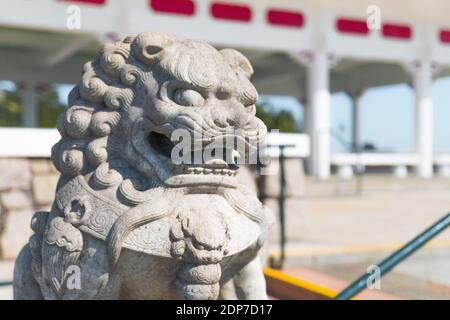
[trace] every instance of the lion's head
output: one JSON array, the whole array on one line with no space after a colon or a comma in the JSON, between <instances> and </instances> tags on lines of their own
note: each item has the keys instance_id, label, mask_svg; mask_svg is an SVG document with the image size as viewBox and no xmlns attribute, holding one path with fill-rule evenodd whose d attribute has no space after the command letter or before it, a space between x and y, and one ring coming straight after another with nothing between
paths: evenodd
<instances>
[{"instance_id":1,"label":"lion's head","mask_svg":"<svg viewBox=\"0 0 450 320\"><path fill-rule=\"evenodd\" d=\"M263 242L270 219L256 195L237 183L236 174L238 170L234 156L244 159L262 142L267 128L255 115L256 90L249 80L253 70L248 60L240 53L231 49L218 50L203 42L181 39L160 33L144 33L106 46L93 60L85 64L81 81L72 91L69 97L69 109L58 118L58 129L63 138L53 147L52 156L55 165L62 174L58 185L52 214L56 218L106 242L111 268L117 264L122 247L146 253L188 261L186 265L199 264L217 264L222 259L247 249L255 253ZM210 270L219 276L217 265Z\"/></svg>"},{"instance_id":2,"label":"lion's head","mask_svg":"<svg viewBox=\"0 0 450 320\"><path fill-rule=\"evenodd\" d=\"M236 187L235 176L237 169L230 157L230 151L224 146L225 156L213 157L196 164L176 163L171 158L177 141L172 141L177 130L183 129L192 139L193 150L204 150L208 144L224 140L242 141L247 147L253 147L262 142L267 128L255 115L255 105L257 93L249 78L253 71L250 63L243 55L232 49L218 50L203 41L184 40L164 34L149 32L108 45L91 61L85 64L81 82L72 91L69 97L69 109L60 116L57 126L63 138L52 149L53 161L64 177L71 178L78 175L85 175L94 188L102 190L117 185L120 194L127 201L133 203L141 201L141 191L158 186L173 187L208 186L230 188Z\"/></svg>"}]
</instances>

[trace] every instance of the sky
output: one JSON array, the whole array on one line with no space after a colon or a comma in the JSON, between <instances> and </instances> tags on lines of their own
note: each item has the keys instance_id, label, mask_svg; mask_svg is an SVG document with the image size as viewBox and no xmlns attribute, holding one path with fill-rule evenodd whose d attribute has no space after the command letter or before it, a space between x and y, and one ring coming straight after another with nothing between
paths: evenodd
<instances>
[{"instance_id":1,"label":"sky","mask_svg":"<svg viewBox=\"0 0 450 320\"><path fill-rule=\"evenodd\" d=\"M401 84L369 89L363 95L360 102L361 109L360 116L361 123L360 127L361 133L360 142L365 143L374 143L378 149L388 152L414 152L414 138L415 132L414 125L415 119L414 96L413 91L407 84ZM434 108L434 153L450 153L450 77L437 79L434 83L432 92ZM331 129L333 134L337 134L344 140L350 142L351 132L351 102L347 95L343 93L331 94ZM271 103L275 110L287 110L292 112L297 121L301 124L304 115L302 106L294 97L262 96L261 100ZM73 85L59 85L58 90L59 98L63 101L67 101L67 97ZM332 136L331 142L332 152L342 152L348 150ZM1 82L0 89L11 89L13 85L7 82Z\"/></svg>"}]
</instances>

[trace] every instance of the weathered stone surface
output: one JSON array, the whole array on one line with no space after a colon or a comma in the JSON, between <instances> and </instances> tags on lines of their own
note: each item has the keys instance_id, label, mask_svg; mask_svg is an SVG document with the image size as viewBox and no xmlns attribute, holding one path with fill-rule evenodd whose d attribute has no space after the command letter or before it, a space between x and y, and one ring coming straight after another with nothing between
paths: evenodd
<instances>
[{"instance_id":1,"label":"weathered stone surface","mask_svg":"<svg viewBox=\"0 0 450 320\"><path fill-rule=\"evenodd\" d=\"M54 193L56 189L56 185L59 177L59 175L55 174L49 174L45 175L38 175L33 177L32 182L32 192L34 201L36 205L47 205L52 203L54 199Z\"/></svg>"},{"instance_id":2,"label":"weathered stone surface","mask_svg":"<svg viewBox=\"0 0 450 320\"><path fill-rule=\"evenodd\" d=\"M0 202L3 207L7 210L11 210L24 208L28 208L32 207L33 204L30 192L22 191L10 191L8 192L4 192L0 194Z\"/></svg>"},{"instance_id":3,"label":"weathered stone surface","mask_svg":"<svg viewBox=\"0 0 450 320\"><path fill-rule=\"evenodd\" d=\"M69 95L69 109L59 117L58 126L62 139L52 148L52 161L61 174L51 212L36 212L31 225L34 233L29 242L29 250L24 250L16 261L13 296L17 299L29 298L98 299L217 299L266 299L266 292L262 266L265 239L272 220L271 212L259 202L254 191L238 182L236 159L249 159L250 150L256 150L265 137L266 127L255 115L256 90L249 80L253 71L248 59L233 49L218 50L203 42L180 39L160 33L143 33L106 46L91 62L85 64L82 79ZM75 265L80 268L82 288L78 290L66 290L67 270ZM201 153L200 161L191 163L184 158L179 162L180 155L190 157L195 151ZM40 192L46 187L33 182L33 191ZM206 153L212 145L215 152Z\"/></svg>"},{"instance_id":4,"label":"weathered stone surface","mask_svg":"<svg viewBox=\"0 0 450 320\"><path fill-rule=\"evenodd\" d=\"M27 242L32 233L30 226L31 218L33 214L33 209L29 209L25 210L14 210L6 212L5 227L1 239L1 243L2 259L15 259L19 253L21 249Z\"/></svg>"},{"instance_id":5,"label":"weathered stone surface","mask_svg":"<svg viewBox=\"0 0 450 320\"><path fill-rule=\"evenodd\" d=\"M239 169L239 173L237 177L240 183L245 186L249 188L252 192L256 194L258 191L257 187L256 178L254 174L253 174L248 166L243 166Z\"/></svg>"},{"instance_id":6,"label":"weathered stone surface","mask_svg":"<svg viewBox=\"0 0 450 320\"><path fill-rule=\"evenodd\" d=\"M31 173L29 168L29 164L28 160L24 159L0 159L0 192L5 190L18 189L26 190L29 189L31 177Z\"/></svg>"}]
</instances>

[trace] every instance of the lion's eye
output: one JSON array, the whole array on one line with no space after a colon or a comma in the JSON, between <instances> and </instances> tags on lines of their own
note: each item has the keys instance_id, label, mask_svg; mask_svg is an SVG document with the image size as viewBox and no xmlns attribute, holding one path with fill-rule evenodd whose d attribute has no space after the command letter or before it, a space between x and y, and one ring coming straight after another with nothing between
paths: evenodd
<instances>
[{"instance_id":1,"label":"lion's eye","mask_svg":"<svg viewBox=\"0 0 450 320\"><path fill-rule=\"evenodd\" d=\"M177 104L185 106L199 106L203 105L205 100L204 99L202 95L196 91L191 89L179 89L174 92L173 99Z\"/></svg>"}]
</instances>

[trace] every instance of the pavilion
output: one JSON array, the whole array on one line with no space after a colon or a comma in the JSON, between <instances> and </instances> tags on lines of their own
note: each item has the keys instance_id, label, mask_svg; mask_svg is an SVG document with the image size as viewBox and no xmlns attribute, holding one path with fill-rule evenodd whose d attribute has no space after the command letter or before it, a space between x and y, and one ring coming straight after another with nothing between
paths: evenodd
<instances>
[{"instance_id":1,"label":"pavilion","mask_svg":"<svg viewBox=\"0 0 450 320\"><path fill-rule=\"evenodd\" d=\"M450 155L436 155L433 151L433 103L430 91L435 78L450 75L450 24L448 17L450 2L443 0L434 0L433 4L420 0L379 0L375 7L372 0L299 0L135 0L131 1L111 0L17 0L0 2L0 80L9 80L19 84L23 95L22 127L35 127L37 123L36 89L40 84L77 83L82 65L99 49L102 43L127 35L150 30L167 32L186 37L205 40L219 47L233 47L242 51L250 58L255 70L253 80L260 94L295 96L305 105L306 130L311 142L311 151L307 162L310 173L320 179L328 179L333 165L343 174L350 175L355 165L392 166L398 174L408 166L415 167L418 177L431 178L436 165L441 173L449 175ZM364 153L360 150L358 101L366 89L397 83L410 83L414 91L415 101L415 152L411 154ZM353 106L352 153L331 154L330 144L330 93L345 92L351 97Z\"/></svg>"}]
</instances>

